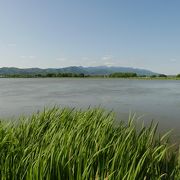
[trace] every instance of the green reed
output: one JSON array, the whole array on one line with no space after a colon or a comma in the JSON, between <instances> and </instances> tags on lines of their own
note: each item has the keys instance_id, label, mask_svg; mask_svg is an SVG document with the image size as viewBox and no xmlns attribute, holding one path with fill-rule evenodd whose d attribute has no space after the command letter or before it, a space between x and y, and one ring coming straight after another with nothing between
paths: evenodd
<instances>
[{"instance_id":1,"label":"green reed","mask_svg":"<svg viewBox=\"0 0 180 180\"><path fill-rule=\"evenodd\" d=\"M47 109L40 113L35 114L28 118L22 118L15 124L9 124L4 121L0 122L0 179L5 180L19 180L23 179L32 180L51 179L68 180L94 179L99 180L104 179L108 180L112 179L129 180L139 180L176 179L180 179L179 170L179 166L180 160L178 155L178 151L169 144L168 135L158 136L157 132L157 125L153 123L147 127L142 126L141 129L137 129L132 117L126 124L122 121L117 125L114 124L114 117L113 113L109 113L99 108L83 110L79 110L67 108L62 109L57 107L51 109Z\"/></svg>"}]
</instances>

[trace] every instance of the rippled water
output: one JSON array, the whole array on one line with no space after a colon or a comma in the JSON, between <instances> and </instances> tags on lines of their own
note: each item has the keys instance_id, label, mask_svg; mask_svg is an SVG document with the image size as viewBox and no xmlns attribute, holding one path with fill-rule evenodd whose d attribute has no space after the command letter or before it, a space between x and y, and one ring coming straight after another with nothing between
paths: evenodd
<instances>
[{"instance_id":1,"label":"rippled water","mask_svg":"<svg viewBox=\"0 0 180 180\"><path fill-rule=\"evenodd\" d=\"M0 117L7 117L18 116L22 114L29 114L32 112L43 109L44 106L58 105L85 108L90 105L95 106L101 105L109 110L114 110L118 115L119 119L127 119L129 112L136 112L138 116L143 116L144 121L150 121L153 119L159 122L162 129L173 129L177 132L180 132L180 81L166 80L133 80L111 79L70 79L66 78L52 79L54 78L49 79L0 79Z\"/></svg>"}]
</instances>

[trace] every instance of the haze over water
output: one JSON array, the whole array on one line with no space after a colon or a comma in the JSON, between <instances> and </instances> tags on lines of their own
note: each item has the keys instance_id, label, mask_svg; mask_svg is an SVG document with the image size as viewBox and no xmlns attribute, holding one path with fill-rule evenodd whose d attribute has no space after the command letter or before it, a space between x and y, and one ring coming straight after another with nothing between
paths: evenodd
<instances>
[{"instance_id":1,"label":"haze over water","mask_svg":"<svg viewBox=\"0 0 180 180\"><path fill-rule=\"evenodd\" d=\"M103 107L108 110L114 110L119 117L116 119L126 120L130 112L135 113L139 116L143 116L142 118L145 122L149 122L153 119L159 122L159 127L164 131L174 128L174 132L178 132L180 129L180 88L180 81L169 80L133 80L111 79L68 79L70 78L58 79L52 78L50 79L0 79L0 117L10 118L11 117L17 117L20 115L28 115L33 112L37 112L38 110L42 110L45 106L48 107L56 105L82 108L86 108L91 105L92 107L101 105Z\"/></svg>"}]
</instances>

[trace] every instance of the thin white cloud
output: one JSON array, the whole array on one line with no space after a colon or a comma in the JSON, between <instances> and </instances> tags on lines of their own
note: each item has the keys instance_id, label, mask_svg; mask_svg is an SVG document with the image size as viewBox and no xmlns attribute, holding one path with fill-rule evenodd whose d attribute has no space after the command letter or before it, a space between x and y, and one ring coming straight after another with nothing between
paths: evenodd
<instances>
[{"instance_id":1,"label":"thin white cloud","mask_svg":"<svg viewBox=\"0 0 180 180\"><path fill-rule=\"evenodd\" d=\"M107 56L103 56L101 59L106 61L107 60L112 60L113 58L113 56L109 55L105 55Z\"/></svg>"},{"instance_id":2,"label":"thin white cloud","mask_svg":"<svg viewBox=\"0 0 180 180\"><path fill-rule=\"evenodd\" d=\"M21 55L20 58L25 59L26 57L27 56Z\"/></svg>"},{"instance_id":3,"label":"thin white cloud","mask_svg":"<svg viewBox=\"0 0 180 180\"><path fill-rule=\"evenodd\" d=\"M11 47L16 47L16 43L9 43L8 46Z\"/></svg>"},{"instance_id":4,"label":"thin white cloud","mask_svg":"<svg viewBox=\"0 0 180 180\"><path fill-rule=\"evenodd\" d=\"M90 61L86 63L85 66L95 66L99 65L97 61Z\"/></svg>"},{"instance_id":5,"label":"thin white cloud","mask_svg":"<svg viewBox=\"0 0 180 180\"><path fill-rule=\"evenodd\" d=\"M106 55L101 58L102 62L101 63L106 66L115 66L116 65L114 57L111 55Z\"/></svg>"},{"instance_id":6,"label":"thin white cloud","mask_svg":"<svg viewBox=\"0 0 180 180\"><path fill-rule=\"evenodd\" d=\"M55 61L63 62L67 60L67 59L63 57L59 57L55 59L57 60Z\"/></svg>"},{"instance_id":7,"label":"thin white cloud","mask_svg":"<svg viewBox=\"0 0 180 180\"><path fill-rule=\"evenodd\" d=\"M91 59L88 57L83 57L81 58L83 61L87 61Z\"/></svg>"},{"instance_id":8,"label":"thin white cloud","mask_svg":"<svg viewBox=\"0 0 180 180\"><path fill-rule=\"evenodd\" d=\"M29 56L21 55L20 58L25 59L35 59L36 57L37 56L31 55Z\"/></svg>"},{"instance_id":9,"label":"thin white cloud","mask_svg":"<svg viewBox=\"0 0 180 180\"><path fill-rule=\"evenodd\" d=\"M169 60L171 61L169 62L173 62L173 63L177 62L177 59L173 58Z\"/></svg>"},{"instance_id":10,"label":"thin white cloud","mask_svg":"<svg viewBox=\"0 0 180 180\"><path fill-rule=\"evenodd\" d=\"M31 59L35 59L37 57L33 55L31 55L27 58Z\"/></svg>"},{"instance_id":11,"label":"thin white cloud","mask_svg":"<svg viewBox=\"0 0 180 180\"><path fill-rule=\"evenodd\" d=\"M116 64L113 62L105 62L104 65L107 66L114 66Z\"/></svg>"}]
</instances>

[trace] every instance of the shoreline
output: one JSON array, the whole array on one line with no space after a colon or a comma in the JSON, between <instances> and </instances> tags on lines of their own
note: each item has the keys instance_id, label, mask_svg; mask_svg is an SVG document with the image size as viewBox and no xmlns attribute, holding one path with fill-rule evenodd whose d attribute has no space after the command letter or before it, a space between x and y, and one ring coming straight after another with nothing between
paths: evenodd
<instances>
[{"instance_id":1,"label":"shoreline","mask_svg":"<svg viewBox=\"0 0 180 180\"><path fill-rule=\"evenodd\" d=\"M171 79L171 77L163 78L159 77L155 78L147 77L130 77L126 78L118 77L111 77L95 76L97 77L90 76L92 77L0 77L0 79L54 79L52 78L57 79L99 79L97 78L102 79L118 79L122 80L120 79L125 80L180 80L180 78L176 78L172 77Z\"/></svg>"}]
</instances>

